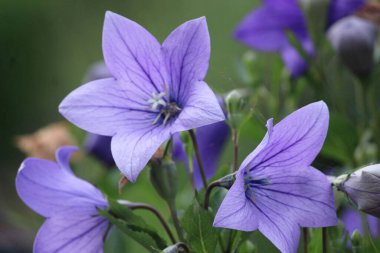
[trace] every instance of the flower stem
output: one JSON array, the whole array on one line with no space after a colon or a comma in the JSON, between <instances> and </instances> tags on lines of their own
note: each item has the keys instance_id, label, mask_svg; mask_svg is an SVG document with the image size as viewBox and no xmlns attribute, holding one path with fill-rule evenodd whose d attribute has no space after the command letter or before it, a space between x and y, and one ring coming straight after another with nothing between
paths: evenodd
<instances>
[{"instance_id":1,"label":"flower stem","mask_svg":"<svg viewBox=\"0 0 380 253\"><path fill-rule=\"evenodd\" d=\"M141 203L131 203L127 205L128 207L129 208L133 210L139 209L143 209L149 211L155 215L158 218L162 225L169 237L172 242L172 243L176 243L176 241L168 225L160 212L152 206L147 204Z\"/></svg>"},{"instance_id":2,"label":"flower stem","mask_svg":"<svg viewBox=\"0 0 380 253\"><path fill-rule=\"evenodd\" d=\"M202 161L200 155L198 144L196 138L195 133L193 129L192 128L189 132L193 145L197 161L200 172L202 179L203 184L205 189L207 189L208 186L206 177Z\"/></svg>"},{"instance_id":3,"label":"flower stem","mask_svg":"<svg viewBox=\"0 0 380 253\"><path fill-rule=\"evenodd\" d=\"M165 148L164 152L163 157L166 157L168 153L172 143L172 136L167 143L165 147Z\"/></svg>"},{"instance_id":4,"label":"flower stem","mask_svg":"<svg viewBox=\"0 0 380 253\"><path fill-rule=\"evenodd\" d=\"M233 172L237 171L238 167L238 148L239 138L239 134L238 130L234 129L232 131L233 152Z\"/></svg>"},{"instance_id":5,"label":"flower stem","mask_svg":"<svg viewBox=\"0 0 380 253\"><path fill-rule=\"evenodd\" d=\"M209 204L209 199L212 191L215 187L219 187L220 186L220 182L218 181L214 181L216 182L213 182L207 187L205 195L204 203L204 207L207 211L208 210Z\"/></svg>"},{"instance_id":6,"label":"flower stem","mask_svg":"<svg viewBox=\"0 0 380 253\"><path fill-rule=\"evenodd\" d=\"M303 228L303 241L304 249L304 253L308 253L308 230L307 228Z\"/></svg>"},{"instance_id":7,"label":"flower stem","mask_svg":"<svg viewBox=\"0 0 380 253\"><path fill-rule=\"evenodd\" d=\"M322 251L323 253L327 253L328 252L327 250L328 246L327 248L328 240L327 229L328 228L324 227L322 229Z\"/></svg>"},{"instance_id":8,"label":"flower stem","mask_svg":"<svg viewBox=\"0 0 380 253\"><path fill-rule=\"evenodd\" d=\"M179 239L180 241L185 242L185 241L182 229L181 229L179 220L177 215L177 211L174 203L168 203L169 209L173 222L175 228Z\"/></svg>"}]
</instances>

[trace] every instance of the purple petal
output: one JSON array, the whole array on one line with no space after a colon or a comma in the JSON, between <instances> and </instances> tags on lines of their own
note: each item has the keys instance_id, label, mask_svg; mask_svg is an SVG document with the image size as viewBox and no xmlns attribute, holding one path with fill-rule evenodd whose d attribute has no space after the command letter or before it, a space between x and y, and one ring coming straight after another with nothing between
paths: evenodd
<instances>
[{"instance_id":1,"label":"purple petal","mask_svg":"<svg viewBox=\"0 0 380 253\"><path fill-rule=\"evenodd\" d=\"M296 78L303 74L308 68L308 64L307 63L299 53L296 49L289 45L289 47L288 47L282 51L281 55L284 62L287 68L291 74L293 78Z\"/></svg>"},{"instance_id":2,"label":"purple petal","mask_svg":"<svg viewBox=\"0 0 380 253\"><path fill-rule=\"evenodd\" d=\"M225 120L224 114L221 108L215 95L206 83L201 81L193 84L190 89L187 95L187 99L183 108L178 117L174 123L172 127L172 133L188 130L215 123L221 121Z\"/></svg>"},{"instance_id":3,"label":"purple petal","mask_svg":"<svg viewBox=\"0 0 380 253\"><path fill-rule=\"evenodd\" d=\"M79 150L79 147L71 146L60 147L56 152L56 159L59 166L64 169L71 173L72 173L72 171L70 165L70 160L69 162L71 155Z\"/></svg>"},{"instance_id":4,"label":"purple petal","mask_svg":"<svg viewBox=\"0 0 380 253\"><path fill-rule=\"evenodd\" d=\"M191 20L183 24L176 29L167 37L162 46L163 52L165 56L166 66L170 74L170 80L171 88L170 93L171 97L178 101L183 101L189 89L195 82L203 80L207 72L210 55L210 40L206 20L203 16L202 18Z\"/></svg>"},{"instance_id":5,"label":"purple petal","mask_svg":"<svg viewBox=\"0 0 380 253\"><path fill-rule=\"evenodd\" d=\"M294 112L278 123L269 134L267 138L265 148L261 144L259 152L255 150L248 156L251 160L245 160L242 165L241 169L249 164L249 168L254 168L257 170L268 166L282 168L291 168L297 166L301 167L310 165L320 151L325 139L327 133L329 117L328 109L325 103L322 101L310 104Z\"/></svg>"},{"instance_id":6,"label":"purple petal","mask_svg":"<svg viewBox=\"0 0 380 253\"><path fill-rule=\"evenodd\" d=\"M341 216L341 219L347 232L348 232L349 236L356 230L358 230L363 236L364 234L364 230L361 216L360 212L357 211L351 208L346 208L343 212ZM372 237L378 237L380 233L379 228L379 221L376 217L369 215L365 215L371 232Z\"/></svg>"},{"instance_id":7,"label":"purple petal","mask_svg":"<svg viewBox=\"0 0 380 253\"><path fill-rule=\"evenodd\" d=\"M221 205L215 217L213 226L227 228L244 231L253 231L257 229L259 220L257 216L259 213L258 209L245 197L244 177L243 173L239 173L234 184L228 192Z\"/></svg>"},{"instance_id":8,"label":"purple petal","mask_svg":"<svg viewBox=\"0 0 380 253\"><path fill-rule=\"evenodd\" d=\"M196 131L196 136L198 143L200 155L202 160L205 171L206 177L208 179L212 178L215 175L217 167L226 143L229 138L229 126L223 121L217 123L198 128ZM194 180L195 186L199 191L203 186L202 180L199 167L197 161L194 156Z\"/></svg>"},{"instance_id":9,"label":"purple petal","mask_svg":"<svg viewBox=\"0 0 380 253\"><path fill-rule=\"evenodd\" d=\"M117 165L122 172L130 181L135 182L139 174L163 142L169 139L170 135L169 129L162 126L158 127L150 126L150 128L139 129L137 128L133 131L126 131L117 133L112 139L111 148L113 156Z\"/></svg>"},{"instance_id":10,"label":"purple petal","mask_svg":"<svg viewBox=\"0 0 380 253\"><path fill-rule=\"evenodd\" d=\"M66 253L76 252L91 253L103 253L103 238L108 226L108 221L104 218L99 216L95 207L90 208L79 208L67 210L47 219L39 231L34 244L34 252L41 253L59 252Z\"/></svg>"},{"instance_id":11,"label":"purple petal","mask_svg":"<svg viewBox=\"0 0 380 253\"><path fill-rule=\"evenodd\" d=\"M187 170L189 170L189 160L184 148L182 141L180 137L180 134L177 133L172 136L173 140L172 149L172 157L174 161L178 161L182 162Z\"/></svg>"},{"instance_id":12,"label":"purple petal","mask_svg":"<svg viewBox=\"0 0 380 253\"><path fill-rule=\"evenodd\" d=\"M102 135L111 136L115 134L120 129L150 126L156 117L156 113L149 111L147 102L150 96L143 94L132 86L121 84L112 78L108 78L90 82L78 88L69 94L61 103L59 107L60 113L70 121L76 125L90 132Z\"/></svg>"},{"instance_id":13,"label":"purple petal","mask_svg":"<svg viewBox=\"0 0 380 253\"><path fill-rule=\"evenodd\" d=\"M37 158L27 158L22 164L16 177L16 187L19 197L32 209L36 212L45 217L50 217L56 213L72 207L100 206L105 206L106 202L100 191L87 182L76 177L66 169L62 168L57 164L51 161Z\"/></svg>"},{"instance_id":14,"label":"purple petal","mask_svg":"<svg viewBox=\"0 0 380 253\"><path fill-rule=\"evenodd\" d=\"M111 167L115 166L115 162L112 155L111 148L111 142L112 138L113 137L100 135L89 133L87 136L85 143L85 148L87 152L95 157L101 161L106 165L109 167Z\"/></svg>"},{"instance_id":15,"label":"purple petal","mask_svg":"<svg viewBox=\"0 0 380 253\"><path fill-rule=\"evenodd\" d=\"M135 22L112 12L107 11L104 24L103 33L103 52L105 61L108 68L115 78L126 82L137 89L141 89L150 95L154 92L159 93L168 89L164 86L169 84L169 79L166 71L164 59L161 49L160 43L147 31L141 26Z\"/></svg>"},{"instance_id":16,"label":"purple petal","mask_svg":"<svg viewBox=\"0 0 380 253\"><path fill-rule=\"evenodd\" d=\"M359 9L365 4L366 0L331 0L330 3L329 9L328 26L332 25L334 23L340 19L344 17L352 14Z\"/></svg>"},{"instance_id":17,"label":"purple petal","mask_svg":"<svg viewBox=\"0 0 380 253\"><path fill-rule=\"evenodd\" d=\"M263 185L255 185L253 190L254 194L254 199L262 209L267 209L263 207L270 207L278 211L278 213L290 220L292 220L302 227L324 227L336 225L337 221L336 212L331 184L325 175L318 170L312 167L307 167L281 168L270 166L254 174L255 178L264 178L270 183Z\"/></svg>"}]
</instances>

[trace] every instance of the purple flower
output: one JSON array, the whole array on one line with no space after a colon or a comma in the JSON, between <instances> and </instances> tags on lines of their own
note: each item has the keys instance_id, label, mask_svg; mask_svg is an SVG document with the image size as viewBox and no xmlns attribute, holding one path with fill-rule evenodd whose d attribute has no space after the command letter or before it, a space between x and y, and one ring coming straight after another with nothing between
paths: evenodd
<instances>
[{"instance_id":1,"label":"purple flower","mask_svg":"<svg viewBox=\"0 0 380 253\"><path fill-rule=\"evenodd\" d=\"M307 62L303 58L297 50L288 40L287 32L292 32L296 39L298 40L304 51L309 57L315 56L314 46L308 32L306 20L297 0L264 0L264 4L246 16L238 26L235 31L235 38L241 42L259 51L270 52L279 52L286 66L292 77L296 78L302 74L307 70L308 66ZM361 6L364 0L332 0L329 7L329 25L341 18L350 14Z\"/></svg>"},{"instance_id":2,"label":"purple flower","mask_svg":"<svg viewBox=\"0 0 380 253\"><path fill-rule=\"evenodd\" d=\"M137 23L111 12L107 12L103 32L103 51L106 64L114 78L103 79L91 82L82 86L66 97L60 106L60 111L68 120L87 131L103 135L112 136L111 150L116 163L125 176L132 181L136 181L138 175L161 144L170 138L172 134L214 123L224 120L224 115L213 92L203 80L207 71L210 53L210 41L205 17L189 21L174 30L161 45L152 35Z\"/></svg>"},{"instance_id":3,"label":"purple flower","mask_svg":"<svg viewBox=\"0 0 380 253\"><path fill-rule=\"evenodd\" d=\"M71 170L69 166L69 158L73 152L77 151L76 147L65 146L59 149L56 154L57 162L36 158L28 158L22 164L18 172L16 179L16 188L19 196L29 207L47 219L39 231L34 244L34 252L38 253L51 252L85 252L83 253L103 252L103 238L109 224L106 219L98 215L98 208L103 209L107 207L107 203L100 191L87 182L76 177Z\"/></svg>"},{"instance_id":4,"label":"purple flower","mask_svg":"<svg viewBox=\"0 0 380 253\"><path fill-rule=\"evenodd\" d=\"M341 216L341 219L347 232L351 236L354 231L357 230L363 235L364 235L364 226L368 226L365 224L363 224L360 213L352 208L348 208L343 211L343 212ZM376 237L380 235L379 226L379 222L377 218L373 216L369 215L366 215L366 217L370 230L372 237Z\"/></svg>"},{"instance_id":5,"label":"purple flower","mask_svg":"<svg viewBox=\"0 0 380 253\"><path fill-rule=\"evenodd\" d=\"M266 0L263 5L252 12L240 23L236 29L235 34L236 39L249 46L257 50L267 52L279 52L287 68L293 77L299 77L307 68L307 63L291 44L288 39L287 32L292 32L301 44L304 51L310 56L314 56L314 47L308 33L304 15L296 0L290 0L286 1L280 0Z\"/></svg>"},{"instance_id":6,"label":"purple flower","mask_svg":"<svg viewBox=\"0 0 380 253\"><path fill-rule=\"evenodd\" d=\"M320 151L327 133L329 116L327 105L323 102L317 102L304 107L291 114L276 125L272 126L272 119L267 122L268 131L262 142L243 162L236 176L236 181L228 192L218 211L214 222L214 226L246 231L252 231L259 229L282 252L296 252L300 234L300 227L322 227L335 225L337 221L331 184L325 175L310 165Z\"/></svg>"},{"instance_id":7,"label":"purple flower","mask_svg":"<svg viewBox=\"0 0 380 253\"><path fill-rule=\"evenodd\" d=\"M85 143L85 148L87 152L95 157L104 163L107 167L111 167L115 166L115 162L112 155L111 148L111 143L112 137L108 136L98 135L99 134L88 133Z\"/></svg>"},{"instance_id":8,"label":"purple flower","mask_svg":"<svg viewBox=\"0 0 380 253\"><path fill-rule=\"evenodd\" d=\"M366 0L331 0L329 5L328 18L328 26L330 26L337 21L342 18L348 16L352 14L357 10L361 8L365 4Z\"/></svg>"},{"instance_id":9,"label":"purple flower","mask_svg":"<svg viewBox=\"0 0 380 253\"><path fill-rule=\"evenodd\" d=\"M196 136L199 148L200 155L202 159L203 164L205 171L206 178L209 179L215 175L218 166L218 162L226 144L229 137L229 128L227 124L223 121L217 123L201 127L196 130ZM189 160L183 146L180 136L177 134L173 136L173 159L176 161L180 161L184 163L186 168L189 169ZM194 182L195 186L198 190L202 188L203 185L198 163L194 155L193 159L194 163ZM221 99L218 101L222 102Z\"/></svg>"}]
</instances>

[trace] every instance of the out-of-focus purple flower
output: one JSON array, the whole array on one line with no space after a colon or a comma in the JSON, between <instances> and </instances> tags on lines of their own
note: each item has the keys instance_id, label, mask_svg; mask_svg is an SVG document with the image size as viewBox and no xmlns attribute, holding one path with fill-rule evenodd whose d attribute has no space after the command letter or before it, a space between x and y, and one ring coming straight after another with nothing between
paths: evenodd
<instances>
[{"instance_id":1,"label":"out-of-focus purple flower","mask_svg":"<svg viewBox=\"0 0 380 253\"><path fill-rule=\"evenodd\" d=\"M108 136L98 135L99 134L88 133L85 143L85 148L87 152L95 157L104 163L106 166L111 167L115 166L115 162L112 155L111 148L111 143L112 137Z\"/></svg>"},{"instance_id":2,"label":"out-of-focus purple flower","mask_svg":"<svg viewBox=\"0 0 380 253\"><path fill-rule=\"evenodd\" d=\"M100 135L92 133L88 133L86 140L84 145L87 152L104 163L106 166L111 167L115 166L115 162L112 155L111 148L111 143L112 137L108 136ZM88 82L99 79L112 77L112 76L104 62L100 61L95 63L91 65L88 71L85 76L85 82Z\"/></svg>"},{"instance_id":3,"label":"out-of-focus purple flower","mask_svg":"<svg viewBox=\"0 0 380 253\"><path fill-rule=\"evenodd\" d=\"M289 41L287 33L291 32L299 42L303 50L309 57L313 57L315 54L313 43L308 32L306 19L302 10L297 0L264 0L262 6L256 9L245 17L235 30L235 38L241 42L257 50L267 52L279 52L288 70L295 79L306 71L308 67L307 63L296 49ZM341 18L350 14L362 6L363 0L332 0L329 7L329 25Z\"/></svg>"},{"instance_id":4,"label":"out-of-focus purple flower","mask_svg":"<svg viewBox=\"0 0 380 253\"><path fill-rule=\"evenodd\" d=\"M224 115L213 92L203 80L207 72L210 53L210 40L205 17L189 21L180 26L169 35L162 45L147 31L135 22L111 12L107 12L103 32L103 51L106 64L114 78L103 79L91 82L82 86L67 96L60 105L60 111L69 121L90 132L103 135L112 136L111 150L116 163L125 176L131 181L135 181L138 175L161 144L170 138L172 134L214 123L224 120Z\"/></svg>"},{"instance_id":5,"label":"out-of-focus purple flower","mask_svg":"<svg viewBox=\"0 0 380 253\"><path fill-rule=\"evenodd\" d=\"M219 160L222 153L229 137L229 128L225 121L220 122L198 128L196 131L196 136L199 148L200 155L202 160L205 171L206 178L209 179L215 175L218 165ZM174 161L180 161L184 163L186 168L189 168L189 161L181 140L179 134L173 135L173 153L172 153ZM194 155L193 159L194 163L194 184L197 189L201 189L203 185L198 163ZM222 99L219 99L220 104L224 109L224 105Z\"/></svg>"},{"instance_id":6,"label":"out-of-focus purple flower","mask_svg":"<svg viewBox=\"0 0 380 253\"><path fill-rule=\"evenodd\" d=\"M355 16L349 16L340 20L331 26L328 32L328 37L331 43L337 52L339 57L346 66L354 73L359 76L366 76L371 73L374 61L374 53L376 44L378 29L376 25L369 21Z\"/></svg>"},{"instance_id":7,"label":"out-of-focus purple flower","mask_svg":"<svg viewBox=\"0 0 380 253\"><path fill-rule=\"evenodd\" d=\"M38 253L63 252L83 252L88 253L99 252L103 252L103 237L105 234L109 223L106 219L99 215L97 209L103 209L107 207L107 202L99 190L87 182L76 177L71 170L69 164L69 159L72 153L78 150L76 147L67 146L59 149L56 154L57 162L36 158L27 158L22 164L18 172L16 179L16 186L17 192L21 199L33 210L47 219L39 231L34 244L34 252Z\"/></svg>"},{"instance_id":8,"label":"out-of-focus purple flower","mask_svg":"<svg viewBox=\"0 0 380 253\"><path fill-rule=\"evenodd\" d=\"M292 32L299 41L304 51L310 56L314 56L314 47L308 33L304 15L296 0L290 0L286 1L280 0L266 0L263 5L246 16L236 29L235 34L236 39L259 51L270 52L279 52L287 68L293 77L297 77L303 73L307 68L307 64L300 54L289 42L287 32Z\"/></svg>"},{"instance_id":9,"label":"out-of-focus purple flower","mask_svg":"<svg viewBox=\"0 0 380 253\"><path fill-rule=\"evenodd\" d=\"M317 102L304 107L291 114L273 127L272 119L267 122L268 132L260 144L243 162L236 176L236 181L228 192L218 211L214 222L214 226L246 231L252 231L259 229L281 252L292 253L297 251L300 233L300 227L323 227L336 225L337 221L331 184L325 175L310 165L320 151L327 133L329 116L327 105L323 102Z\"/></svg>"},{"instance_id":10,"label":"out-of-focus purple flower","mask_svg":"<svg viewBox=\"0 0 380 253\"><path fill-rule=\"evenodd\" d=\"M367 226L367 224L363 224L361 216L359 212L351 208L346 208L343 212L341 216L341 219L348 234L349 234L350 237L354 231L357 230L363 235L365 230L363 226ZM371 234L372 237L378 237L380 233L379 228L379 220L375 217L370 215L366 215L367 220Z\"/></svg>"},{"instance_id":11,"label":"out-of-focus purple flower","mask_svg":"<svg viewBox=\"0 0 380 253\"><path fill-rule=\"evenodd\" d=\"M328 26L330 26L337 21L342 18L348 16L352 14L359 9L365 4L366 0L330 0L329 8L328 13Z\"/></svg>"},{"instance_id":12,"label":"out-of-focus purple flower","mask_svg":"<svg viewBox=\"0 0 380 253\"><path fill-rule=\"evenodd\" d=\"M374 216L380 218L380 164L376 164L362 168L348 175L343 175L339 177L337 181L341 178L341 182L336 183L338 190L345 192L350 200L357 206L358 210Z\"/></svg>"}]
</instances>

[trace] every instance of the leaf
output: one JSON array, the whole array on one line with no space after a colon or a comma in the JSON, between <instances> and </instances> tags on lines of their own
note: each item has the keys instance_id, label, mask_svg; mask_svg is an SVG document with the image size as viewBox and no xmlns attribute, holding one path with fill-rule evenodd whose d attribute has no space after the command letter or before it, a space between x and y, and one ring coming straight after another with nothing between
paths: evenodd
<instances>
[{"instance_id":1,"label":"leaf","mask_svg":"<svg viewBox=\"0 0 380 253\"><path fill-rule=\"evenodd\" d=\"M154 229L147 225L143 219L139 216L134 214L130 209L116 202L117 201L109 201L110 207L108 210L99 210L99 214L103 216L124 233L139 243L151 252L159 252L167 246L166 242L162 238Z\"/></svg>"},{"instance_id":2,"label":"leaf","mask_svg":"<svg viewBox=\"0 0 380 253\"><path fill-rule=\"evenodd\" d=\"M186 210L182 219L181 220L181 224L186 233L186 237L188 244L194 252L201 253L211 253L215 252L217 242L218 230L212 226L213 224L213 215L209 212L200 207L199 203L195 200L193 204Z\"/></svg>"}]
</instances>

